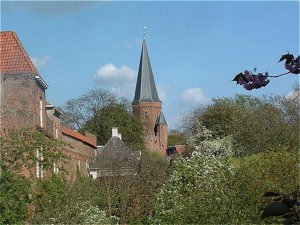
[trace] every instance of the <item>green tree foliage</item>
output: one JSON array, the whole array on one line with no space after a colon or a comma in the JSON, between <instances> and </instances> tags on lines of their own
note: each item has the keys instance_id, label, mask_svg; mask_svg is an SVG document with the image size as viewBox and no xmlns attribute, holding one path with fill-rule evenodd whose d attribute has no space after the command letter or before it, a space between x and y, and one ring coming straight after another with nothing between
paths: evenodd
<instances>
[{"instance_id":1,"label":"green tree foliage","mask_svg":"<svg viewBox=\"0 0 300 225\"><path fill-rule=\"evenodd\" d=\"M299 180L299 153L296 151L289 151L281 150L283 151L262 153L255 154L236 161L235 177L232 189L234 191L231 195L235 205L233 213L238 215L236 219L237 223L249 223L247 224L259 223L262 212L266 205L271 202L271 199L263 197L264 193L270 191L288 194L298 190ZM273 222L271 217L270 223L279 222L276 218Z\"/></svg>"},{"instance_id":2,"label":"green tree foliage","mask_svg":"<svg viewBox=\"0 0 300 225\"><path fill-rule=\"evenodd\" d=\"M230 191L230 184L233 175L231 167L226 157L222 157L215 153L215 147L220 145L219 141L210 141L210 145L206 145L205 148L198 148L192 153L191 157L178 160L176 168L172 173L169 182L160 189L157 195L157 203L154 218L154 223L169 224L222 224L230 222L227 212L231 210L225 207L231 200L227 193Z\"/></svg>"},{"instance_id":3,"label":"green tree foliage","mask_svg":"<svg viewBox=\"0 0 300 225\"><path fill-rule=\"evenodd\" d=\"M143 150L144 148L143 140L142 136L143 128L140 122L136 120L136 119L124 104L113 104L104 107L96 111L95 115L84 124L82 131L86 130L96 135L98 144L103 145L110 139L111 135L111 127L118 127L119 132L122 134L122 139L129 148L136 150Z\"/></svg>"},{"instance_id":4,"label":"green tree foliage","mask_svg":"<svg viewBox=\"0 0 300 225\"><path fill-rule=\"evenodd\" d=\"M231 146L229 137L218 139L212 138L212 132L203 127L200 127L196 136L191 137L188 143L193 146L193 151L189 157L184 159L180 159L176 162L177 166L172 173L169 181L157 193L157 199L153 223L170 224L200 224L256 224L260 222L261 214L264 208L271 201L263 196L265 192L270 191L285 193L290 193L297 190L298 181L298 155L296 151L287 151L283 150L275 152L258 153L242 158L233 158L231 154ZM276 219L269 222L279 222Z\"/></svg>"},{"instance_id":5,"label":"green tree foliage","mask_svg":"<svg viewBox=\"0 0 300 225\"><path fill-rule=\"evenodd\" d=\"M169 146L174 145L179 145L184 144L186 143L186 139L184 135L185 134L183 134L178 130L171 130L170 132L169 130L168 139L168 144Z\"/></svg>"},{"instance_id":6,"label":"green tree foliage","mask_svg":"<svg viewBox=\"0 0 300 225\"><path fill-rule=\"evenodd\" d=\"M78 173L75 182L70 182L57 175L45 180L39 180L35 187L36 196L33 203L35 210L32 216L32 223L38 224L113 224L118 222L122 224L127 224L136 223L147 224L152 213L155 201L154 194L166 179L168 170L168 165L167 161L156 154L145 152L142 156L140 170L136 176L123 176L105 177L97 180L93 180Z\"/></svg>"},{"instance_id":7,"label":"green tree foliage","mask_svg":"<svg viewBox=\"0 0 300 225\"><path fill-rule=\"evenodd\" d=\"M166 160L155 154L145 151L142 155L140 169L137 175L133 176L125 176L105 177L98 180L98 187L101 193L101 199L104 199L105 203L105 209L110 213L108 214L120 218L119 222L122 224L145 224L149 223L149 219L152 215L155 201L154 194L161 186L166 179L168 170L168 164Z\"/></svg>"},{"instance_id":8,"label":"green tree foliage","mask_svg":"<svg viewBox=\"0 0 300 225\"><path fill-rule=\"evenodd\" d=\"M1 147L0 152L1 157L0 178L0 224L23 224L28 217L30 205L33 201L34 192L33 189L35 182L33 173L28 179L21 175L25 170L31 173L37 162L37 160L44 170L52 169L53 163L62 160L62 156L61 149L65 144L57 140L48 137L40 131L28 129L29 130L22 130L18 132L13 131L8 133L7 135L0 138L0 143ZM37 159L37 151L43 152L43 160Z\"/></svg>"},{"instance_id":9,"label":"green tree foliage","mask_svg":"<svg viewBox=\"0 0 300 225\"><path fill-rule=\"evenodd\" d=\"M98 189L95 183L91 180L89 178L83 177L78 173L77 180L73 183L69 182L60 177L56 176L46 180L40 180L37 185L36 190L36 198L34 204L35 211L32 219L34 224L102 224L117 223L117 217L109 217L106 211L100 208L97 204L99 193Z\"/></svg>"},{"instance_id":10,"label":"green tree foliage","mask_svg":"<svg viewBox=\"0 0 300 225\"><path fill-rule=\"evenodd\" d=\"M197 116L197 120L193 120L193 127L196 127L198 121L202 125L212 131L213 138L221 137L232 136L234 143L235 152L240 156L253 154L270 150L275 151L282 148L297 149L299 145L299 88L295 88L293 93L288 96L273 96L261 98L247 95L237 95L233 98L220 98L214 99L212 104L201 111ZM196 134L196 129L192 134Z\"/></svg>"},{"instance_id":11,"label":"green tree foliage","mask_svg":"<svg viewBox=\"0 0 300 225\"><path fill-rule=\"evenodd\" d=\"M14 174L7 170L3 170L0 177L0 224L23 224L29 215L29 206L31 202L31 189L29 180L24 177L20 175Z\"/></svg>"},{"instance_id":12,"label":"green tree foliage","mask_svg":"<svg viewBox=\"0 0 300 225\"><path fill-rule=\"evenodd\" d=\"M119 98L113 93L109 91L101 89L96 88L96 89L91 90L79 97L68 100L64 105L62 109L64 113L62 116L62 122L67 126L73 129L80 130L85 123L93 117L95 116L98 110L106 106L117 104L124 104L129 109L129 102L124 98Z\"/></svg>"}]
</instances>

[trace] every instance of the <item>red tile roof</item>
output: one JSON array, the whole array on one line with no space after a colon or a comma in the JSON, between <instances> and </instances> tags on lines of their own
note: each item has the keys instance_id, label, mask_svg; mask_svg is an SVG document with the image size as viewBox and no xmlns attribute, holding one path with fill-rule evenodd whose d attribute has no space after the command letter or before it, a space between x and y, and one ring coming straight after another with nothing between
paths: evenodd
<instances>
[{"instance_id":1,"label":"red tile roof","mask_svg":"<svg viewBox=\"0 0 300 225\"><path fill-rule=\"evenodd\" d=\"M96 141L93 140L73 130L63 126L61 126L62 133L72 137L83 142L88 144L96 148L97 146Z\"/></svg>"},{"instance_id":2,"label":"red tile roof","mask_svg":"<svg viewBox=\"0 0 300 225\"><path fill-rule=\"evenodd\" d=\"M15 32L11 31L6 31L4 32L0 32L0 72L16 73L21 72L32 72L36 74L38 76L40 76L37 70L31 61Z\"/></svg>"}]
</instances>

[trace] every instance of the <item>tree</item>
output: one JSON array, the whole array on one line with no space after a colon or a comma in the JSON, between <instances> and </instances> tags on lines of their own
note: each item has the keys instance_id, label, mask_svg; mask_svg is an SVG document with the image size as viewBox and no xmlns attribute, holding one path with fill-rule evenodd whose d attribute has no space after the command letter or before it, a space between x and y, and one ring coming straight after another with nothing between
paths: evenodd
<instances>
[{"instance_id":1,"label":"tree","mask_svg":"<svg viewBox=\"0 0 300 225\"><path fill-rule=\"evenodd\" d=\"M197 120L193 119L193 126L196 127L198 121L203 126L210 130L214 138L222 138L228 136L232 136L234 145L235 153L240 156L248 155L269 150L276 151L283 148L294 149L298 148L299 144L299 102L298 104L299 89L296 88L291 96L273 96L260 98L246 95L237 95L233 98L221 98L213 99L213 103L209 106L202 110L201 114L198 115ZM198 132L194 132L194 135Z\"/></svg>"},{"instance_id":2,"label":"tree","mask_svg":"<svg viewBox=\"0 0 300 225\"><path fill-rule=\"evenodd\" d=\"M65 144L60 141L51 138L45 135L42 131L38 131L33 129L27 129L16 132L16 131L9 132L7 135L0 138L0 143L1 147L0 152L1 157L0 166L1 171L0 178L0 224L23 224L28 218L30 214L31 207L30 207L34 200L34 188L35 182L33 174L29 178L25 178L22 174L24 171L33 172L32 169L36 167L37 161L41 167L42 165L44 170L53 169L53 162L57 162L63 159L61 149ZM43 159L37 157L37 151L43 154Z\"/></svg>"},{"instance_id":3,"label":"tree","mask_svg":"<svg viewBox=\"0 0 300 225\"><path fill-rule=\"evenodd\" d=\"M283 150L276 152L259 153L246 157L235 162L236 167L235 180L232 188L234 194L232 195L235 201L235 206L233 209L232 213L239 215L236 224L246 223L251 224L256 223L260 223L261 215L266 205L271 202L271 199L265 198L264 194L270 191L288 194L298 189L299 181L299 172L297 166L299 163L299 153L296 151L287 151ZM280 221L276 220L270 220L266 223L280 223Z\"/></svg>"},{"instance_id":4,"label":"tree","mask_svg":"<svg viewBox=\"0 0 300 225\"><path fill-rule=\"evenodd\" d=\"M106 90L100 89L94 89L79 97L68 100L62 108L63 112L62 118L62 122L69 127L73 129L80 130L84 124L96 114L97 110L110 105L119 103L128 106L128 101L124 98L119 98L113 93Z\"/></svg>"},{"instance_id":5,"label":"tree","mask_svg":"<svg viewBox=\"0 0 300 225\"><path fill-rule=\"evenodd\" d=\"M36 194L34 205L35 210L32 219L34 224L108 224L117 223L118 219L115 217L110 217L107 212L98 201L100 193L96 184L90 178L84 177L78 172L75 182L66 181L62 177L54 176L45 180L39 180L35 188Z\"/></svg>"},{"instance_id":6,"label":"tree","mask_svg":"<svg viewBox=\"0 0 300 225\"><path fill-rule=\"evenodd\" d=\"M168 146L177 145L185 144L186 143L186 139L183 133L182 133L178 130L170 130L168 134Z\"/></svg>"},{"instance_id":7,"label":"tree","mask_svg":"<svg viewBox=\"0 0 300 225\"><path fill-rule=\"evenodd\" d=\"M112 215L118 217L121 224L148 224L153 213L155 201L154 197L155 193L167 179L168 173L168 163L166 159L162 158L157 154L146 151L142 153L139 171L135 176L119 176L103 177L98 180L98 187L101 193L100 198L105 201L105 209L108 213L108 215Z\"/></svg>"},{"instance_id":8,"label":"tree","mask_svg":"<svg viewBox=\"0 0 300 225\"><path fill-rule=\"evenodd\" d=\"M197 132L197 128L198 120L200 116L206 110L207 106L200 106L196 107L190 111L182 115L179 121L178 126L178 130L184 135L186 139L193 135Z\"/></svg>"},{"instance_id":9,"label":"tree","mask_svg":"<svg viewBox=\"0 0 300 225\"><path fill-rule=\"evenodd\" d=\"M219 140L207 140L206 145L196 147L191 156L185 159L181 158L176 161L176 168L171 174L169 182L162 186L158 192L156 199L157 201L153 221L154 223L163 224L219 224L230 223L231 219L228 215L230 208L228 206L231 201L229 194L230 190L230 183L233 178L232 166L229 163L228 158L221 154L215 154L217 146L222 145Z\"/></svg>"},{"instance_id":10,"label":"tree","mask_svg":"<svg viewBox=\"0 0 300 225\"><path fill-rule=\"evenodd\" d=\"M31 197L32 195L30 181L24 177L20 175L15 174L8 170L3 170L0 179L0 224L23 224L29 215L29 206L32 201Z\"/></svg>"},{"instance_id":11,"label":"tree","mask_svg":"<svg viewBox=\"0 0 300 225\"><path fill-rule=\"evenodd\" d=\"M263 209L271 201L263 197L265 192L270 191L287 194L292 192L297 189L298 181L298 166L299 159L297 151L284 151L259 153L241 158L232 157L232 146L230 141L227 137L220 139L214 139L211 132L202 126L199 129L197 134L189 139L188 143L194 147L189 157L177 159L175 169L172 173L168 182L160 188L156 196L156 204L153 222L160 224L193 224L197 223L204 224L254 224L259 223ZM270 220L271 224L279 220Z\"/></svg>"},{"instance_id":12,"label":"tree","mask_svg":"<svg viewBox=\"0 0 300 225\"><path fill-rule=\"evenodd\" d=\"M135 150L143 150L144 148L143 140L142 136L143 128L140 122L132 115L131 111L128 110L124 104L112 104L97 110L94 116L87 121L83 126L81 130L82 131L86 130L96 135L98 144L103 145L110 139L111 135L111 127L118 127L119 131L122 135L122 139L129 148Z\"/></svg>"}]
</instances>

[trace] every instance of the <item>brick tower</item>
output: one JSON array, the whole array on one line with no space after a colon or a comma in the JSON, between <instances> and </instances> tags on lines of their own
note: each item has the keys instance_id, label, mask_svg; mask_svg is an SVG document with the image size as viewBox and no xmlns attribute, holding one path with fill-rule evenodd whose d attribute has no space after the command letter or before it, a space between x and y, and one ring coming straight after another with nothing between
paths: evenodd
<instances>
[{"instance_id":1,"label":"brick tower","mask_svg":"<svg viewBox=\"0 0 300 225\"><path fill-rule=\"evenodd\" d=\"M144 37L143 41L137 80L134 99L132 103L133 112L134 116L135 116L141 120L144 126L144 139L146 148L151 151L156 152L162 155L166 155L167 141L168 135L167 128L167 124L161 108L161 102L158 95L151 66L150 60L147 49L145 37Z\"/></svg>"}]
</instances>

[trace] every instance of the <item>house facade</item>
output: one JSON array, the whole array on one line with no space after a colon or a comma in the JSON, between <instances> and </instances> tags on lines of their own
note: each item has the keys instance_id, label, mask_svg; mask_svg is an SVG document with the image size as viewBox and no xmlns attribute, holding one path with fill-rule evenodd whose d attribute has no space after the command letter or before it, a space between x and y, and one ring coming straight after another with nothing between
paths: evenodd
<instances>
[{"instance_id":1,"label":"house facade","mask_svg":"<svg viewBox=\"0 0 300 225\"><path fill-rule=\"evenodd\" d=\"M4 136L11 131L17 131L26 128L36 129L41 130L51 138L62 140L67 143L69 147L65 147L62 150L67 159L63 166L69 179L73 179L78 168L82 173L88 175L88 163L92 161L95 155L96 149L96 137L88 133L84 135L63 126L60 119L61 113L54 105L50 104L46 101L46 89L49 87L33 64L20 41L16 33L11 31L0 32L0 47L1 45L0 55L0 135ZM47 173L38 172L39 168L36 168L36 177L41 178ZM53 165L53 173L59 173L58 167Z\"/></svg>"}]
</instances>

